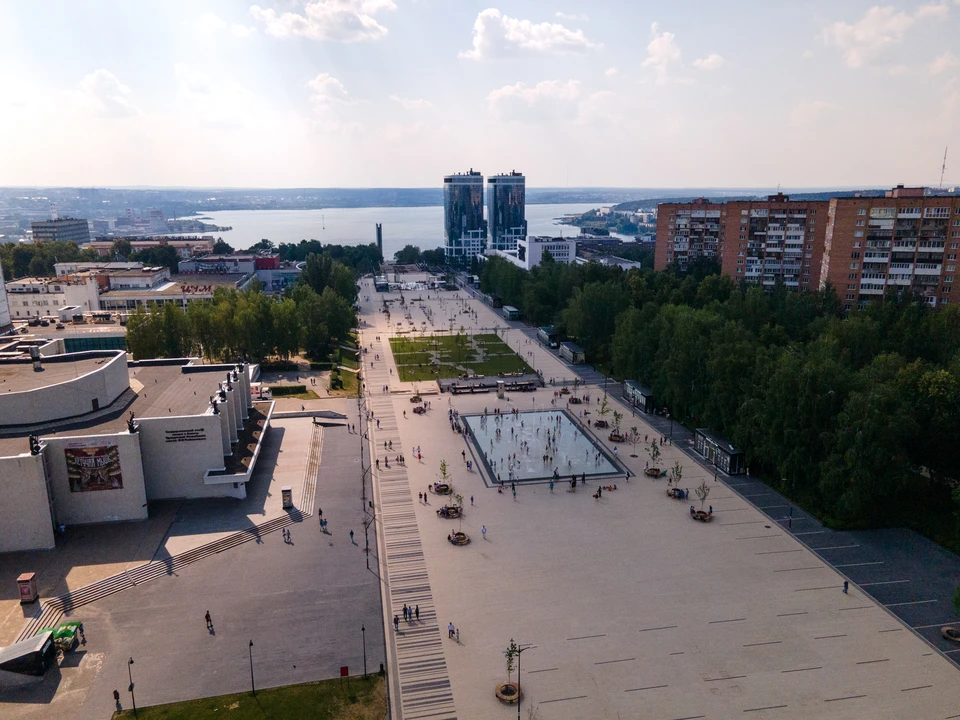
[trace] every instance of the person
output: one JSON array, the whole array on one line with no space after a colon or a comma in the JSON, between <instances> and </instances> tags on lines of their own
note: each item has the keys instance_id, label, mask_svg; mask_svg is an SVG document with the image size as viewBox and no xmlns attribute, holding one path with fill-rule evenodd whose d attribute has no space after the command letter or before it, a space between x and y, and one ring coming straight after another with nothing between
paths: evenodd
<instances>
[{"instance_id":1,"label":"person","mask_svg":"<svg viewBox=\"0 0 960 720\"><path fill-rule=\"evenodd\" d=\"M693 516L695 513L695 509L694 505L691 505L689 511L691 516Z\"/></svg>"},{"instance_id":2,"label":"person","mask_svg":"<svg viewBox=\"0 0 960 720\"><path fill-rule=\"evenodd\" d=\"M454 636L454 626L452 622L451 622L449 623L448 624L448 637L451 638Z\"/></svg>"},{"instance_id":3,"label":"person","mask_svg":"<svg viewBox=\"0 0 960 720\"><path fill-rule=\"evenodd\" d=\"M420 614L419 607L418 603L415 607L414 614L417 621L419 621L419 616Z\"/></svg>"},{"instance_id":4,"label":"person","mask_svg":"<svg viewBox=\"0 0 960 720\"><path fill-rule=\"evenodd\" d=\"M459 645L460 641L460 632L458 627L456 630L456 641Z\"/></svg>"},{"instance_id":5,"label":"person","mask_svg":"<svg viewBox=\"0 0 960 720\"><path fill-rule=\"evenodd\" d=\"M474 497L475 496L471 495L470 500L471 506L475 505L474 504Z\"/></svg>"},{"instance_id":6,"label":"person","mask_svg":"<svg viewBox=\"0 0 960 720\"><path fill-rule=\"evenodd\" d=\"M601 497L602 497L602 487L598 487L597 495L598 499Z\"/></svg>"},{"instance_id":7,"label":"person","mask_svg":"<svg viewBox=\"0 0 960 720\"><path fill-rule=\"evenodd\" d=\"M398 615L395 614L393 619L393 623L396 631L398 632L399 628L399 619Z\"/></svg>"},{"instance_id":8,"label":"person","mask_svg":"<svg viewBox=\"0 0 960 720\"><path fill-rule=\"evenodd\" d=\"M846 579L843 584L843 588L842 592L845 594L848 594L849 583Z\"/></svg>"},{"instance_id":9,"label":"person","mask_svg":"<svg viewBox=\"0 0 960 720\"><path fill-rule=\"evenodd\" d=\"M484 524L481 529L482 535L483 538L485 539L486 534L487 530Z\"/></svg>"},{"instance_id":10,"label":"person","mask_svg":"<svg viewBox=\"0 0 960 720\"><path fill-rule=\"evenodd\" d=\"M405 622L408 621L409 610L407 605L405 604L404 603L402 610L403 618Z\"/></svg>"},{"instance_id":11,"label":"person","mask_svg":"<svg viewBox=\"0 0 960 720\"><path fill-rule=\"evenodd\" d=\"M418 492L418 499L421 503L423 500L423 494L422 492Z\"/></svg>"},{"instance_id":12,"label":"person","mask_svg":"<svg viewBox=\"0 0 960 720\"><path fill-rule=\"evenodd\" d=\"M515 486L512 492L513 494L513 499L516 500L517 492Z\"/></svg>"},{"instance_id":13,"label":"person","mask_svg":"<svg viewBox=\"0 0 960 720\"><path fill-rule=\"evenodd\" d=\"M120 694L119 692L116 688L113 692L113 696L116 703L119 705L120 699Z\"/></svg>"},{"instance_id":14,"label":"person","mask_svg":"<svg viewBox=\"0 0 960 720\"><path fill-rule=\"evenodd\" d=\"M551 492L552 493L554 489L554 482L551 480L549 483L549 488Z\"/></svg>"},{"instance_id":15,"label":"person","mask_svg":"<svg viewBox=\"0 0 960 720\"><path fill-rule=\"evenodd\" d=\"M708 509L708 514L712 515L712 504Z\"/></svg>"},{"instance_id":16,"label":"person","mask_svg":"<svg viewBox=\"0 0 960 720\"><path fill-rule=\"evenodd\" d=\"M349 534L350 536L351 543L354 543L354 532L352 529Z\"/></svg>"},{"instance_id":17,"label":"person","mask_svg":"<svg viewBox=\"0 0 960 720\"><path fill-rule=\"evenodd\" d=\"M208 629L212 628L213 626L211 615L209 611L206 611L205 616L206 625Z\"/></svg>"}]
</instances>

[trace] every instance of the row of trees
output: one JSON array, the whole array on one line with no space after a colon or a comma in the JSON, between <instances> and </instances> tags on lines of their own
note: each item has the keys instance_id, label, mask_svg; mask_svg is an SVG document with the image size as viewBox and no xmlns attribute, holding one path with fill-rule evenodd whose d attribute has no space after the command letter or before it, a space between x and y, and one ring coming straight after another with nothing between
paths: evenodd
<instances>
[{"instance_id":1,"label":"row of trees","mask_svg":"<svg viewBox=\"0 0 960 720\"><path fill-rule=\"evenodd\" d=\"M519 307L535 323L555 322L586 349L591 360L605 365L616 377L636 379L652 387L657 402L690 428L703 426L722 433L746 453L751 470L761 471L787 494L826 517L847 525L878 525L908 521L944 541L960 543L960 523L955 515L960 504L960 460L952 450L960 431L960 309L952 305L935 311L916 298L894 297L843 318L835 292L803 293L738 286L704 262L688 273L567 266L548 262L528 274L494 258L484 268L480 287Z\"/></svg>"},{"instance_id":2,"label":"row of trees","mask_svg":"<svg viewBox=\"0 0 960 720\"><path fill-rule=\"evenodd\" d=\"M445 253L443 248L422 251L419 247L408 244L394 254L395 261L401 264L415 264L423 262L429 265L441 266L445 264Z\"/></svg>"},{"instance_id":3,"label":"row of trees","mask_svg":"<svg viewBox=\"0 0 960 720\"><path fill-rule=\"evenodd\" d=\"M272 358L286 359L303 351L312 359L319 360L326 358L331 347L347 339L350 330L356 326L356 316L353 304L357 298L356 270L333 258L326 249L320 254L307 255L301 281L280 297L264 295L257 281L244 292L229 288L217 288L211 301L192 301L185 309L174 303L145 309L140 307L128 318L127 343L135 358L178 357L197 354L211 360L230 360L246 357L259 362Z\"/></svg>"},{"instance_id":4,"label":"row of trees","mask_svg":"<svg viewBox=\"0 0 960 720\"><path fill-rule=\"evenodd\" d=\"M96 251L91 249L82 249L74 242L59 242L43 242L30 244L0 243L0 260L4 276L7 280L29 276L34 277L55 276L55 262L91 262L101 260Z\"/></svg>"}]
</instances>

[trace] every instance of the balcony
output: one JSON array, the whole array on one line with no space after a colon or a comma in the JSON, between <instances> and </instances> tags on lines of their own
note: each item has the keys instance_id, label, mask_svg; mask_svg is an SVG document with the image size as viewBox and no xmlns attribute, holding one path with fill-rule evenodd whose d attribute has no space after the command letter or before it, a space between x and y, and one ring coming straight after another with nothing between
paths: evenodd
<instances>
[{"instance_id":1,"label":"balcony","mask_svg":"<svg viewBox=\"0 0 960 720\"><path fill-rule=\"evenodd\" d=\"M936 264L918 263L914 271L915 275L920 276L920 275L927 276L939 276L941 273L942 265Z\"/></svg>"}]
</instances>

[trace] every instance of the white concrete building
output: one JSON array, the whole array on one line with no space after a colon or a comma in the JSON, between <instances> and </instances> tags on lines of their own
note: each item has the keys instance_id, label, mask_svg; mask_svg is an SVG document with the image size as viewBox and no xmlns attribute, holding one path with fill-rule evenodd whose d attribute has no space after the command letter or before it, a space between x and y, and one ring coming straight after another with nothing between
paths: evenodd
<instances>
[{"instance_id":1,"label":"white concrete building","mask_svg":"<svg viewBox=\"0 0 960 720\"><path fill-rule=\"evenodd\" d=\"M532 236L526 238L518 239L516 251L493 250L489 254L502 257L514 264L526 270L530 270L540 264L545 252L549 252L556 262L569 264L576 261L576 239L554 238L542 236Z\"/></svg>"},{"instance_id":2,"label":"white concrete building","mask_svg":"<svg viewBox=\"0 0 960 720\"><path fill-rule=\"evenodd\" d=\"M229 365L197 365L189 358L128 363L124 351L96 351L46 356L35 346L31 356L0 360L0 380L5 389L0 398L0 553L54 547L54 530L57 526L146 519L148 500L171 498L229 497L244 498L273 409L273 402L252 402L249 367Z\"/></svg>"},{"instance_id":3,"label":"white concrete building","mask_svg":"<svg viewBox=\"0 0 960 720\"><path fill-rule=\"evenodd\" d=\"M12 321L41 317L55 316L59 308L66 306L76 306L87 312L99 310L99 296L97 279L92 275L84 273L53 278L24 278L6 282L6 297Z\"/></svg>"},{"instance_id":4,"label":"white concrete building","mask_svg":"<svg viewBox=\"0 0 960 720\"><path fill-rule=\"evenodd\" d=\"M11 320L2 269L0 267L0 332L2 332L11 325Z\"/></svg>"}]
</instances>

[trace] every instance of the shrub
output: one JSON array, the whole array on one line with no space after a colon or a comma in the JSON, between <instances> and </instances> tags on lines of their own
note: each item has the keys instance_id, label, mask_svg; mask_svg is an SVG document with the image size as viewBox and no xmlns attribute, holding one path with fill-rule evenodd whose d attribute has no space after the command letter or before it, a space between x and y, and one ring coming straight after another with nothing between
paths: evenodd
<instances>
[{"instance_id":1,"label":"shrub","mask_svg":"<svg viewBox=\"0 0 960 720\"><path fill-rule=\"evenodd\" d=\"M302 394L307 392L305 385L280 385L278 386L269 386L274 397Z\"/></svg>"}]
</instances>

